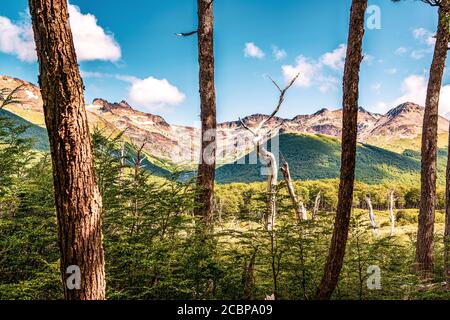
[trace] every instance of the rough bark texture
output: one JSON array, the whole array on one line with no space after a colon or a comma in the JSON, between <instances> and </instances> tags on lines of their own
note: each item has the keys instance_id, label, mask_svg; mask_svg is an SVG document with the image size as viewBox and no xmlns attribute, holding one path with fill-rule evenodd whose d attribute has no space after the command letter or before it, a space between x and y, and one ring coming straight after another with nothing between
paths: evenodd
<instances>
[{"instance_id":1,"label":"rough bark texture","mask_svg":"<svg viewBox=\"0 0 450 320\"><path fill-rule=\"evenodd\" d=\"M199 24L198 31L198 42L200 73L201 122L202 126L201 158L198 170L198 179L197 177L198 192L196 202L198 206L195 210L195 215L203 217L205 222L210 226L212 218L214 189L216 158L216 129L217 125L216 114L216 102L214 76L214 57L213 34L213 0L198 0L198 20Z\"/></svg>"},{"instance_id":2,"label":"rough bark texture","mask_svg":"<svg viewBox=\"0 0 450 320\"><path fill-rule=\"evenodd\" d=\"M423 280L427 280L431 279L433 270L433 250L436 196L436 176L437 154L438 131L439 103L440 93L450 37L449 28L450 8L449 4L450 0L443 0L439 9L439 16L438 29L434 54L430 72L423 125L422 146L421 189L420 206L416 253L416 265L417 271Z\"/></svg>"},{"instance_id":3,"label":"rough bark texture","mask_svg":"<svg viewBox=\"0 0 450 320\"><path fill-rule=\"evenodd\" d=\"M79 72L72 34L69 24L67 0L29 0L30 9L40 68L39 81L43 97L45 118L51 148L58 226L59 243L61 254L61 269L66 300L96 300L105 299L105 280L101 217L102 204L95 178L93 164L92 149L84 101L82 80ZM81 272L81 290L69 290L66 285L67 268L73 265L79 267Z\"/></svg>"},{"instance_id":4,"label":"rough bark texture","mask_svg":"<svg viewBox=\"0 0 450 320\"><path fill-rule=\"evenodd\" d=\"M350 20L348 44L345 66L343 84L343 120L342 147L341 172L338 205L331 245L322 280L316 295L316 299L330 299L337 285L343 263L348 234L353 197L356 156L357 128L359 88L359 73L362 60L362 45L364 33L364 19L367 6L367 0L353 0L352 4Z\"/></svg>"}]
</instances>

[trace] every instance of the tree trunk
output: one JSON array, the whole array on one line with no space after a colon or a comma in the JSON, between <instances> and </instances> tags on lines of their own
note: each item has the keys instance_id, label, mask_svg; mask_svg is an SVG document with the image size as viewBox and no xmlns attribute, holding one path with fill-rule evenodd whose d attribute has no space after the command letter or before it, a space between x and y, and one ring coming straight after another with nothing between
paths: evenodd
<instances>
[{"instance_id":1,"label":"tree trunk","mask_svg":"<svg viewBox=\"0 0 450 320\"><path fill-rule=\"evenodd\" d=\"M198 0L198 19L199 23L198 32L198 42L200 73L200 89L201 111L202 134L200 163L198 170L197 184L198 188L195 214L202 217L209 229L211 227L212 219L214 189L216 158L216 128L217 124L216 115L216 102L214 78L214 58L213 35L213 1L209 0Z\"/></svg>"},{"instance_id":2,"label":"tree trunk","mask_svg":"<svg viewBox=\"0 0 450 320\"><path fill-rule=\"evenodd\" d=\"M367 204L369 212L369 218L372 228L374 235L376 235L377 237L378 233L377 226L374 213L372 204L370 196L367 196L366 199Z\"/></svg>"},{"instance_id":3,"label":"tree trunk","mask_svg":"<svg viewBox=\"0 0 450 320\"><path fill-rule=\"evenodd\" d=\"M61 269L64 285L68 276L66 272L69 266L79 266L81 280L80 289L70 290L66 284L64 290L66 299L75 300L96 300L105 299L105 288L104 255L102 243L102 226L101 219L102 203L94 173L92 149L84 101L82 80L79 72L72 34L69 23L67 0L29 0L30 9L40 69L39 81L43 97L45 118L51 148L58 227L59 244L61 253Z\"/></svg>"},{"instance_id":4,"label":"tree trunk","mask_svg":"<svg viewBox=\"0 0 450 320\"><path fill-rule=\"evenodd\" d=\"M389 194L389 209L391 224L391 228L390 237L394 237L393 236L395 232L395 222L396 220L394 210L394 191L391 191Z\"/></svg>"},{"instance_id":5,"label":"tree trunk","mask_svg":"<svg viewBox=\"0 0 450 320\"><path fill-rule=\"evenodd\" d=\"M318 217L318 213L320 206L321 197L321 193L320 190L316 197L315 202L315 203L312 215L312 219L313 221L317 221Z\"/></svg>"},{"instance_id":6,"label":"tree trunk","mask_svg":"<svg viewBox=\"0 0 450 320\"><path fill-rule=\"evenodd\" d=\"M298 221L306 221L307 219L307 214L306 209L303 202L299 200L296 194L292 179L290 174L289 163L285 162L281 170L288 189L288 191L295 209Z\"/></svg>"},{"instance_id":7,"label":"tree trunk","mask_svg":"<svg viewBox=\"0 0 450 320\"><path fill-rule=\"evenodd\" d=\"M257 152L265 163L269 169L270 173L268 176L268 196L267 201L268 211L265 223L266 223L266 229L269 231L273 231L276 221L277 208L276 199L276 189L278 182L278 169L276 159L274 154L268 151L260 145L259 141L256 146Z\"/></svg>"},{"instance_id":8,"label":"tree trunk","mask_svg":"<svg viewBox=\"0 0 450 320\"><path fill-rule=\"evenodd\" d=\"M436 176L437 154L439 103L440 93L450 37L449 29L450 7L450 0L443 0L439 9L439 16L438 29L434 54L430 72L423 125L422 144L421 192L419 219L416 254L416 265L417 271L423 280L429 280L432 278L433 266L433 250L436 196Z\"/></svg>"},{"instance_id":9,"label":"tree trunk","mask_svg":"<svg viewBox=\"0 0 450 320\"><path fill-rule=\"evenodd\" d=\"M343 122L342 145L341 172L338 205L331 245L322 280L316 295L316 299L330 299L337 285L342 267L348 235L353 198L356 158L357 128L359 88L359 73L362 60L362 45L364 33L365 12L367 7L367 0L352 0L348 42L343 83Z\"/></svg>"}]
</instances>

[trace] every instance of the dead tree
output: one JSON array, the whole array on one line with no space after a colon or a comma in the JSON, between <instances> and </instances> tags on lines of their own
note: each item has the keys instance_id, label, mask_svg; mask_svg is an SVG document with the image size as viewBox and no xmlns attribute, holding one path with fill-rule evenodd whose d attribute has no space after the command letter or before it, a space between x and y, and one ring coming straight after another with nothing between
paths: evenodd
<instances>
[{"instance_id":1,"label":"dead tree","mask_svg":"<svg viewBox=\"0 0 450 320\"><path fill-rule=\"evenodd\" d=\"M389 211L390 215L391 225L390 237L392 237L394 235L395 231L395 221L396 219L394 211L394 200L395 202L394 195L394 191L390 191L389 196Z\"/></svg>"},{"instance_id":2,"label":"dead tree","mask_svg":"<svg viewBox=\"0 0 450 320\"><path fill-rule=\"evenodd\" d=\"M243 278L242 280L244 289L243 296L243 300L254 300L255 298L255 264L258 251L258 247L256 247L250 259L249 264L245 263L244 267Z\"/></svg>"},{"instance_id":3,"label":"dead tree","mask_svg":"<svg viewBox=\"0 0 450 320\"><path fill-rule=\"evenodd\" d=\"M312 219L313 221L317 221L318 217L318 212L320 207L321 197L321 193L320 190L316 197L315 202L315 203L312 215Z\"/></svg>"},{"instance_id":4,"label":"dead tree","mask_svg":"<svg viewBox=\"0 0 450 320\"><path fill-rule=\"evenodd\" d=\"M371 198L368 194L366 197L366 203L367 203L369 219L372 227L373 232L377 237L378 233L378 230L376 221L372 204L371 199Z\"/></svg>"},{"instance_id":5,"label":"dead tree","mask_svg":"<svg viewBox=\"0 0 450 320\"><path fill-rule=\"evenodd\" d=\"M279 111L284 101L286 92L292 87L299 76L299 74L282 90L279 85L274 81L273 82L280 92L279 100L277 106L272 114L266 119L261 122L256 129L252 129L249 127L240 119L241 125L254 136L253 142L257 153L269 169L268 178L268 198L267 196L268 213L265 219L266 228L269 232L273 230L276 220L276 187L278 183L278 168L275 155L264 148L263 144L267 135L271 137L272 131L267 134L262 134L261 131L264 125L274 118Z\"/></svg>"},{"instance_id":6,"label":"dead tree","mask_svg":"<svg viewBox=\"0 0 450 320\"><path fill-rule=\"evenodd\" d=\"M281 170L283 174L284 179L286 183L288 191L295 209L298 221L301 222L301 221L305 221L308 219L307 214L307 212L303 202L298 199L290 173L289 165L287 161L285 161Z\"/></svg>"}]
</instances>

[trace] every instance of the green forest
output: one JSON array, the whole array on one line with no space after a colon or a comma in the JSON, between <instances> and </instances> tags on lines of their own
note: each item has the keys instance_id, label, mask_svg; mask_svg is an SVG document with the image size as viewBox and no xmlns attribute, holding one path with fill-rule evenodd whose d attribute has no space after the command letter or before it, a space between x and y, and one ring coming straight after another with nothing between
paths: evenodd
<instances>
[{"instance_id":1,"label":"green forest","mask_svg":"<svg viewBox=\"0 0 450 320\"><path fill-rule=\"evenodd\" d=\"M182 301L185 314L190 303L240 301L258 301L272 308L271 301L450 300L450 144L446 143L450 130L450 98L446 64L450 43L450 0L387 1L372 5L369 0L328 1L328 13L310 1L257 1L227 7L232 1L200 0L167 5L164 1L143 1L132 8L142 18L126 20L124 2L108 2L108 17L81 11L83 6L105 10L100 1L85 2L81 7L66 0L25 0L26 12L19 12L16 1L1 5L19 15L19 21L0 15L0 53L16 56L7 61L0 56L1 67L31 81L0 75L0 300L104 301L109 300ZM398 34L382 39L381 8L392 16L416 47L398 47ZM408 12L421 5L429 10L422 25L437 24L436 32L413 26ZM389 55L370 56L366 39L390 41ZM295 32L295 38L285 39L297 25L286 25L295 8L304 16L293 20L308 21L307 32ZM248 29L263 29L257 42L242 42L243 22ZM280 22L287 51L274 44L272 29ZM338 109L306 114L315 102L339 104ZM111 103L101 98L90 99L95 94L126 96L136 109L126 102ZM120 15L120 27L103 29L104 22L117 23L109 14ZM376 70L384 78L369 84L365 78ZM404 79L398 88L390 90L396 73ZM182 124L170 124L161 116L170 114ZM361 104L366 102L381 113L367 111ZM267 114L242 115L262 108ZM302 54L287 58L292 51L301 49ZM234 22L222 18L232 11ZM333 42L333 50L324 46L327 39ZM224 25L236 30L231 37ZM249 18L257 13L266 19ZM219 123L223 118L240 120ZM314 58L304 55L315 50ZM382 57L390 59L390 69ZM310 27L321 20L321 27Z\"/></svg>"},{"instance_id":2,"label":"green forest","mask_svg":"<svg viewBox=\"0 0 450 320\"><path fill-rule=\"evenodd\" d=\"M217 184L216 192L213 235L206 241L195 232L200 222L192 215L195 204L195 181L181 182L177 173L162 178L154 175L150 170L140 170L136 175L136 152L127 149L125 167L120 155L120 136L108 137L97 129L92 136L95 159L95 169L103 201L103 227L108 288L107 299L217 299L221 300L262 299L275 292L279 299L312 299L319 282L333 227L333 217L338 201L338 179L296 180L295 186L310 215L318 192L322 195L317 221L298 221L284 183L279 184L277 195L279 206L279 226L275 232L268 232L264 226L266 183ZM9 117L1 116L0 121L1 162L0 167L0 210L2 214L0 226L0 299L62 299L64 295L59 274L59 256L56 215L54 207L51 160L49 153L40 151L34 139L25 134L31 127ZM334 298L339 299L450 299L449 293L438 285L425 288L421 285L420 279L411 272L414 258L420 191L416 184L399 183L369 184L358 182L355 189L354 204L344 267ZM369 275L366 270L373 265L381 265L381 290L369 290L366 285ZM388 209L389 190L395 191L396 231L391 236ZM438 190L437 235L442 232L444 224L444 188ZM367 216L366 195L371 197L380 234L374 235ZM436 260L435 283L443 282L443 261ZM435 247L436 257L443 257L443 244L437 237Z\"/></svg>"}]
</instances>

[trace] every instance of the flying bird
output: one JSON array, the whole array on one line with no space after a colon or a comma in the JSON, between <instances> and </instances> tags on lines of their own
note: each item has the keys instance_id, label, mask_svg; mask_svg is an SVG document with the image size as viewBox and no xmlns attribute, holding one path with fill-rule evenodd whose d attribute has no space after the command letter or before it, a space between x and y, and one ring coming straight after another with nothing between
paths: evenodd
<instances>
[{"instance_id":1,"label":"flying bird","mask_svg":"<svg viewBox=\"0 0 450 320\"><path fill-rule=\"evenodd\" d=\"M188 37L193 35L199 32L196 29L195 31L184 33L175 33L176 36L184 37Z\"/></svg>"}]
</instances>

